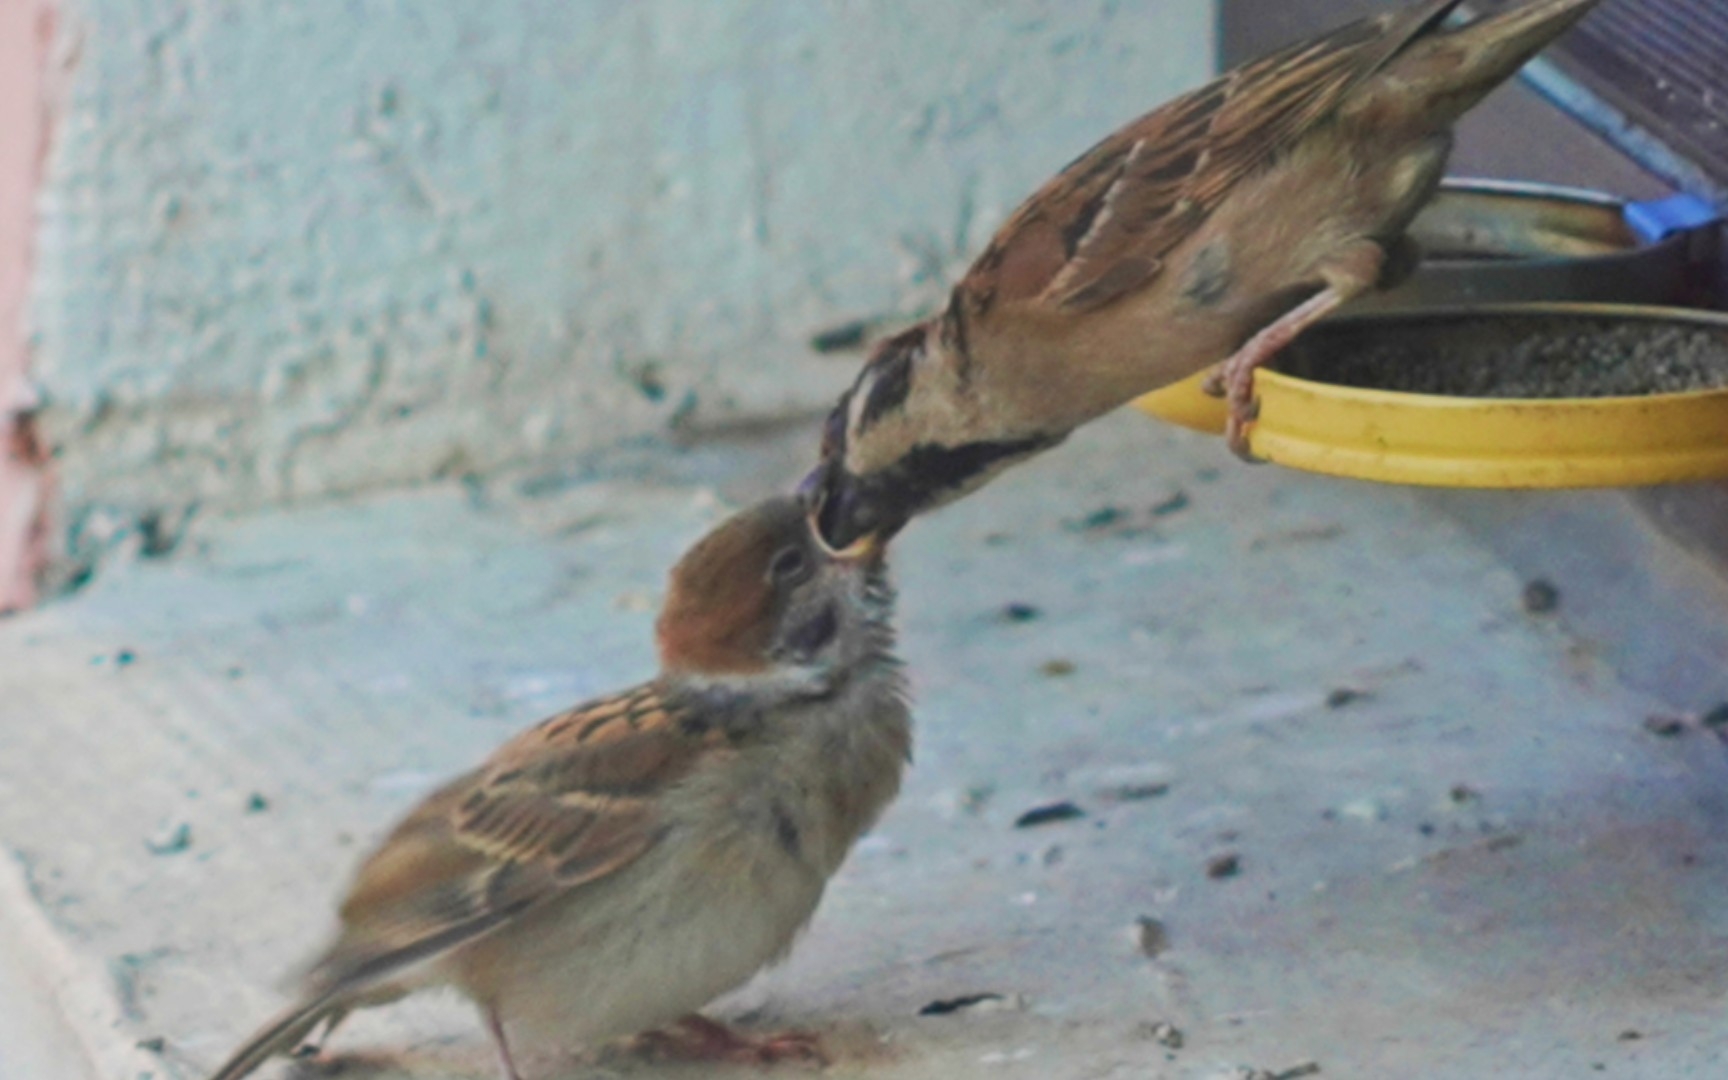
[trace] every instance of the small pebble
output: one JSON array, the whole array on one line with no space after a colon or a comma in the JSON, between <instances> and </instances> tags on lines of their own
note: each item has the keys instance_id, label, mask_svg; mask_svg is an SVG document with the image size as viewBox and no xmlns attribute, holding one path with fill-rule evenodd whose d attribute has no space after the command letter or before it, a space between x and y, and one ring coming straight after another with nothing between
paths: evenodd
<instances>
[{"instance_id":1,"label":"small pebble","mask_svg":"<svg viewBox=\"0 0 1728 1080\"><path fill-rule=\"evenodd\" d=\"M1169 1049L1176 1050L1183 1048L1185 1041L1184 1033L1171 1023L1161 1021L1143 1026L1142 1030L1145 1037L1164 1046Z\"/></svg>"},{"instance_id":2,"label":"small pebble","mask_svg":"<svg viewBox=\"0 0 1728 1080\"><path fill-rule=\"evenodd\" d=\"M1121 802L1145 801L1167 795L1171 789L1171 784L1167 782L1150 782L1138 785L1123 785L1113 790L1109 797Z\"/></svg>"},{"instance_id":3,"label":"small pebble","mask_svg":"<svg viewBox=\"0 0 1728 1080\"><path fill-rule=\"evenodd\" d=\"M141 540L140 555L145 558L162 558L172 553L181 540L191 515L180 516L178 529L171 524L172 513L161 510L150 510L141 515L138 525Z\"/></svg>"},{"instance_id":4,"label":"small pebble","mask_svg":"<svg viewBox=\"0 0 1728 1080\"><path fill-rule=\"evenodd\" d=\"M185 821L166 826L144 841L147 850L156 855L169 855L185 851L191 846L192 838L191 825Z\"/></svg>"},{"instance_id":5,"label":"small pebble","mask_svg":"<svg viewBox=\"0 0 1728 1080\"><path fill-rule=\"evenodd\" d=\"M1108 801L1121 802L1136 802L1159 798L1168 794L1172 785L1166 781L1147 781L1142 783L1125 783L1109 788L1099 789L1099 795Z\"/></svg>"},{"instance_id":6,"label":"small pebble","mask_svg":"<svg viewBox=\"0 0 1728 1080\"><path fill-rule=\"evenodd\" d=\"M1371 798L1362 798L1346 804L1339 808L1339 813L1346 817L1360 821L1379 822L1387 820L1391 814L1383 803Z\"/></svg>"},{"instance_id":7,"label":"small pebble","mask_svg":"<svg viewBox=\"0 0 1728 1080\"><path fill-rule=\"evenodd\" d=\"M981 814L997 792L993 784L984 783L969 786L960 793L959 808L964 812L971 815Z\"/></svg>"},{"instance_id":8,"label":"small pebble","mask_svg":"<svg viewBox=\"0 0 1728 1080\"><path fill-rule=\"evenodd\" d=\"M1522 603L1525 611L1530 614L1537 615L1551 614L1558 609L1560 602L1560 594L1558 588L1547 579L1538 578L1531 581L1525 585L1522 595Z\"/></svg>"},{"instance_id":9,"label":"small pebble","mask_svg":"<svg viewBox=\"0 0 1728 1080\"><path fill-rule=\"evenodd\" d=\"M1024 812L1014 822L1014 828L1029 828L1086 817L1085 811L1071 801L1060 801L1035 807Z\"/></svg>"},{"instance_id":10,"label":"small pebble","mask_svg":"<svg viewBox=\"0 0 1728 1080\"><path fill-rule=\"evenodd\" d=\"M1641 1040L1643 1037L1642 1033L1634 1029L1628 1029L1621 1032L1618 1036L1618 1041L1623 1042L1632 1042Z\"/></svg>"},{"instance_id":11,"label":"small pebble","mask_svg":"<svg viewBox=\"0 0 1728 1080\"><path fill-rule=\"evenodd\" d=\"M1654 714L1646 717L1643 725L1646 731L1654 735L1662 737L1674 737L1683 734L1686 726L1685 720L1681 717L1664 714Z\"/></svg>"},{"instance_id":12,"label":"small pebble","mask_svg":"<svg viewBox=\"0 0 1728 1080\"><path fill-rule=\"evenodd\" d=\"M136 658L136 654L130 649L121 649L115 655L114 659L117 666L122 667L128 666L135 662Z\"/></svg>"},{"instance_id":13,"label":"small pebble","mask_svg":"<svg viewBox=\"0 0 1728 1080\"><path fill-rule=\"evenodd\" d=\"M137 1040L135 1045L139 1049L154 1053L160 1053L166 1048L166 1039L160 1035Z\"/></svg>"},{"instance_id":14,"label":"small pebble","mask_svg":"<svg viewBox=\"0 0 1728 1080\"><path fill-rule=\"evenodd\" d=\"M940 999L929 1002L918 1010L918 1016L938 1016L951 1014L987 1001L998 1001L1003 996L993 993L980 993L948 999Z\"/></svg>"},{"instance_id":15,"label":"small pebble","mask_svg":"<svg viewBox=\"0 0 1728 1080\"><path fill-rule=\"evenodd\" d=\"M1321 1073L1322 1069L1318 1063L1308 1062L1280 1071L1243 1067L1239 1069L1238 1076L1243 1080L1298 1080Z\"/></svg>"},{"instance_id":16,"label":"small pebble","mask_svg":"<svg viewBox=\"0 0 1728 1080\"><path fill-rule=\"evenodd\" d=\"M1451 801L1455 804L1463 804L1475 801L1480 798L1480 793L1466 784L1458 783L1451 787L1448 794Z\"/></svg>"},{"instance_id":17,"label":"small pebble","mask_svg":"<svg viewBox=\"0 0 1728 1080\"><path fill-rule=\"evenodd\" d=\"M260 813L266 811L269 807L269 801L263 794L255 792L247 798L246 809L247 813Z\"/></svg>"},{"instance_id":18,"label":"small pebble","mask_svg":"<svg viewBox=\"0 0 1728 1080\"><path fill-rule=\"evenodd\" d=\"M1137 947L1144 956L1155 959L1168 950L1170 943L1167 929L1161 921L1149 916L1140 916L1136 921L1135 934Z\"/></svg>"},{"instance_id":19,"label":"small pebble","mask_svg":"<svg viewBox=\"0 0 1728 1080\"><path fill-rule=\"evenodd\" d=\"M1011 623L1026 623L1038 619L1042 613L1039 608L1029 604L1017 602L1011 602L1003 607L1001 615L1002 620Z\"/></svg>"},{"instance_id":20,"label":"small pebble","mask_svg":"<svg viewBox=\"0 0 1728 1080\"><path fill-rule=\"evenodd\" d=\"M1040 672L1045 676L1054 678L1070 676L1076 672L1077 666L1073 661L1058 658L1046 661L1040 667Z\"/></svg>"},{"instance_id":21,"label":"small pebble","mask_svg":"<svg viewBox=\"0 0 1728 1080\"><path fill-rule=\"evenodd\" d=\"M918 1016L943 1016L969 1010L982 1012L997 1011L1017 1011L1025 1009L1025 999L1020 995L1006 995L990 992L986 992L945 999L938 999L927 1004L918 1010Z\"/></svg>"},{"instance_id":22,"label":"small pebble","mask_svg":"<svg viewBox=\"0 0 1728 1080\"><path fill-rule=\"evenodd\" d=\"M633 381L644 398L651 402L663 401L667 393L667 388L658 365L650 361L642 364L633 374Z\"/></svg>"},{"instance_id":23,"label":"small pebble","mask_svg":"<svg viewBox=\"0 0 1728 1080\"><path fill-rule=\"evenodd\" d=\"M1703 714L1700 718L1700 722L1705 728L1716 731L1728 728L1728 701L1714 707Z\"/></svg>"},{"instance_id":24,"label":"small pebble","mask_svg":"<svg viewBox=\"0 0 1728 1080\"><path fill-rule=\"evenodd\" d=\"M1232 853L1228 853L1212 857L1206 862L1206 872L1208 879L1219 880L1235 877L1241 872L1241 860L1239 855Z\"/></svg>"},{"instance_id":25,"label":"small pebble","mask_svg":"<svg viewBox=\"0 0 1728 1080\"><path fill-rule=\"evenodd\" d=\"M1186 492L1179 489L1169 496L1151 507L1151 514L1156 517L1163 517L1178 513L1188 508L1191 504L1190 498Z\"/></svg>"},{"instance_id":26,"label":"small pebble","mask_svg":"<svg viewBox=\"0 0 1728 1080\"><path fill-rule=\"evenodd\" d=\"M1079 532L1097 531L1109 528L1119 523L1127 516L1125 511L1115 506L1105 506L1079 519L1067 522L1066 526L1070 531Z\"/></svg>"},{"instance_id":27,"label":"small pebble","mask_svg":"<svg viewBox=\"0 0 1728 1080\"><path fill-rule=\"evenodd\" d=\"M981 1064L990 1065L998 1065L1015 1064L1029 1060L1036 1055L1036 1049L1032 1047L1022 1047L1012 1051L991 1051L980 1056L978 1060Z\"/></svg>"},{"instance_id":28,"label":"small pebble","mask_svg":"<svg viewBox=\"0 0 1728 1080\"><path fill-rule=\"evenodd\" d=\"M847 351L859 348L865 344L871 331L872 324L869 320L857 319L819 331L810 338L809 345L814 351L824 354Z\"/></svg>"},{"instance_id":29,"label":"small pebble","mask_svg":"<svg viewBox=\"0 0 1728 1080\"><path fill-rule=\"evenodd\" d=\"M1087 774L1085 780L1095 796L1108 803L1130 803L1158 798L1168 794L1172 786L1171 769L1166 765L1157 761L1138 764L1110 766Z\"/></svg>"},{"instance_id":30,"label":"small pebble","mask_svg":"<svg viewBox=\"0 0 1728 1080\"><path fill-rule=\"evenodd\" d=\"M1325 700L1325 704L1328 709L1340 709L1362 700L1370 696L1367 691L1349 687L1339 687L1329 692Z\"/></svg>"}]
</instances>

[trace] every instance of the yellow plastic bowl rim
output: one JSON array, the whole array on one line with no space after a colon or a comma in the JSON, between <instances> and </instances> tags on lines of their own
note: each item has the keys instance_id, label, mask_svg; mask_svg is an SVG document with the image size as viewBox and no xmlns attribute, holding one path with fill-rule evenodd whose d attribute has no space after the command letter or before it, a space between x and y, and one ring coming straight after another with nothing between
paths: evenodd
<instances>
[{"instance_id":1,"label":"yellow plastic bowl rim","mask_svg":"<svg viewBox=\"0 0 1728 1080\"><path fill-rule=\"evenodd\" d=\"M1479 488L1619 487L1728 477L1728 388L1632 397L1537 399L1479 399L1341 387L1262 369L1255 377L1261 412L1250 433L1250 447L1258 458L1307 471L1392 483ZM1728 332L1728 315L1701 310L1623 305L1542 303L1361 316L1351 322L1387 324L1523 317L1582 317L1676 322ZM1223 431L1224 405L1201 392L1202 375L1141 398L1136 405L1153 415L1202 430Z\"/></svg>"}]
</instances>

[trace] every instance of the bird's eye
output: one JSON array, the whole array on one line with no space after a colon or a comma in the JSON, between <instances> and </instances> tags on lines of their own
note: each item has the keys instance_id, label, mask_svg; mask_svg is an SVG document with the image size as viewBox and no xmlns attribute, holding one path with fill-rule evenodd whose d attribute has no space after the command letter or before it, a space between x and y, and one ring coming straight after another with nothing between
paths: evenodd
<instances>
[{"instance_id":1,"label":"bird's eye","mask_svg":"<svg viewBox=\"0 0 1728 1080\"><path fill-rule=\"evenodd\" d=\"M790 546L779 551L770 562L768 571L771 582L779 586L794 584L808 577L810 569L810 560L802 548L795 546Z\"/></svg>"}]
</instances>

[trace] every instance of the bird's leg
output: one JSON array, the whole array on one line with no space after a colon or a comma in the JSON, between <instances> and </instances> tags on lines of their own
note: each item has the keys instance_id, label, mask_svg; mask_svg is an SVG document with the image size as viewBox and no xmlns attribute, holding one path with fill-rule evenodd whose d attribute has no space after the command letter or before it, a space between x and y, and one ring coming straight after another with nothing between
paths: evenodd
<instances>
[{"instance_id":1,"label":"bird's leg","mask_svg":"<svg viewBox=\"0 0 1728 1080\"><path fill-rule=\"evenodd\" d=\"M294 1048L290 1056L297 1059L315 1058L321 1055L325 1046L339 1025L345 1020L349 1013L348 1008L337 1008L330 1012L319 1022L319 1026Z\"/></svg>"},{"instance_id":2,"label":"bird's leg","mask_svg":"<svg viewBox=\"0 0 1728 1080\"><path fill-rule=\"evenodd\" d=\"M739 1033L724 1025L696 1014L678 1020L669 1030L651 1033L642 1040L650 1048L670 1056L691 1060L721 1061L740 1064L759 1065L791 1061L819 1065L829 1064L818 1036L813 1033L792 1031L756 1038Z\"/></svg>"},{"instance_id":3,"label":"bird's leg","mask_svg":"<svg viewBox=\"0 0 1728 1080\"><path fill-rule=\"evenodd\" d=\"M1253 394L1254 372L1281 352L1306 329L1379 283L1387 261L1387 251L1376 241L1365 239L1353 242L1330 255L1316 270L1324 285L1321 291L1266 326L1219 366L1207 384L1207 392L1225 397L1230 407L1225 436L1232 450L1245 461L1255 461L1248 447L1248 427L1258 416L1258 403Z\"/></svg>"},{"instance_id":4,"label":"bird's leg","mask_svg":"<svg viewBox=\"0 0 1728 1080\"><path fill-rule=\"evenodd\" d=\"M495 1006L489 1005L483 1007L486 1026L492 1038L498 1057L501 1074L504 1080L521 1080L511 1053L503 1023Z\"/></svg>"}]
</instances>

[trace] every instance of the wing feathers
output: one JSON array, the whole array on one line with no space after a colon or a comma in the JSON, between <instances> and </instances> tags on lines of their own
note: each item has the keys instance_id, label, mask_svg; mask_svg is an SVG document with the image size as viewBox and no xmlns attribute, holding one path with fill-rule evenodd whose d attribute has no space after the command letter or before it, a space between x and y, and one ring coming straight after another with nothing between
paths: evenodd
<instances>
[{"instance_id":1,"label":"wing feathers","mask_svg":"<svg viewBox=\"0 0 1728 1080\"><path fill-rule=\"evenodd\" d=\"M1094 310L1155 281L1171 252L1204 221L1237 184L1332 113L1350 90L1443 20L1460 0L1430 0L1414 9L1353 23L1319 39L1294 45L1229 73L1126 126L1077 159L1013 215L961 283L964 302L950 305L948 317L986 315L1001 302L1028 302L1073 315Z\"/></svg>"},{"instance_id":2,"label":"wing feathers","mask_svg":"<svg viewBox=\"0 0 1728 1080\"><path fill-rule=\"evenodd\" d=\"M616 873L635 862L665 836L653 796L688 774L719 737L648 686L553 717L503 746L484 767L440 789L404 820L362 867L342 909L343 935L309 976L309 985L321 991L355 992L391 978L504 925L549 898Z\"/></svg>"}]
</instances>

